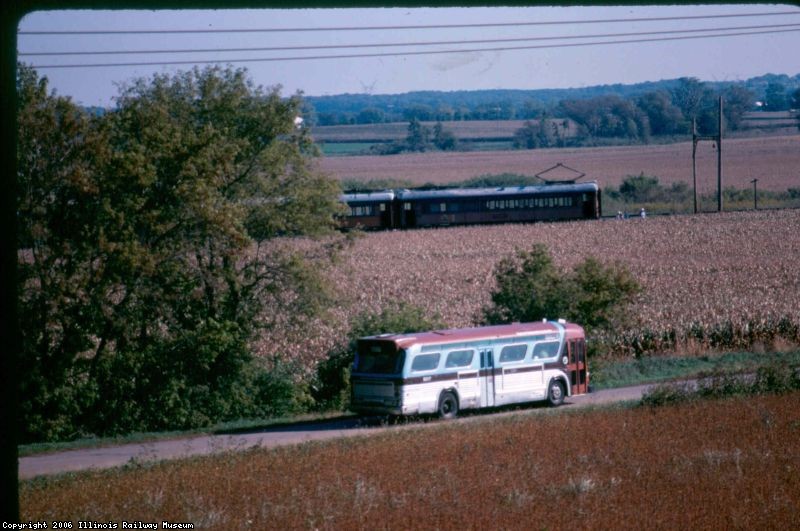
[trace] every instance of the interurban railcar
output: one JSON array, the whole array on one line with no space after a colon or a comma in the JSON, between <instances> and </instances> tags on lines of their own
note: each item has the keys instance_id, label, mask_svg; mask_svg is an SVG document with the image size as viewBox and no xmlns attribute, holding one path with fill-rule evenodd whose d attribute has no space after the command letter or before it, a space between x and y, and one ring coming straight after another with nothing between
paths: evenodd
<instances>
[{"instance_id":1,"label":"interurban railcar","mask_svg":"<svg viewBox=\"0 0 800 531\"><path fill-rule=\"evenodd\" d=\"M443 330L406 334L387 334L359 339L351 374L351 409L359 413L402 415L435 413L444 418L454 418L460 410L543 400L555 406L560 405L566 396L587 393L589 382L584 329L578 325L559 320L471 328Z\"/></svg>"},{"instance_id":2,"label":"interurban railcar","mask_svg":"<svg viewBox=\"0 0 800 531\"><path fill-rule=\"evenodd\" d=\"M598 219L601 215L601 200L600 189L596 182L490 188L461 188L434 190L403 190L342 195L341 200L349 205L349 213L343 221L344 228L361 227L367 229L381 229L431 227L471 224L546 221L584 219Z\"/></svg>"}]
</instances>

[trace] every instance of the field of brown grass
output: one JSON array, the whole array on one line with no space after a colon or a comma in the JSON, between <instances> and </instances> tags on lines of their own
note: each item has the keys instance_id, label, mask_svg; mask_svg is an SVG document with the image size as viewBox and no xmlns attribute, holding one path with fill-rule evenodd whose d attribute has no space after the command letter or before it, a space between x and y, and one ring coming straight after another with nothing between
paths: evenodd
<instances>
[{"instance_id":1,"label":"field of brown grass","mask_svg":"<svg viewBox=\"0 0 800 531\"><path fill-rule=\"evenodd\" d=\"M357 240L330 272L330 277L340 290L340 298L332 319L303 334L301 342L293 344L275 335L264 348L264 352L281 352L301 360L310 367L347 334L347 322L360 312L377 312L399 300L422 308L430 315L438 314L448 327L479 325L481 308L490 302L494 267L498 260L519 248L528 250L533 243L545 243L559 268L570 268L590 255L607 262L618 261L628 267L644 288L632 311L631 319L617 333L629 336L648 330L663 332L687 330L695 323L709 327L729 322L745 329L783 316L800 324L800 267L800 209L647 218L641 219L463 227L455 228L368 233ZM707 350L709 345L686 345L687 349ZM756 345L767 349L781 345Z\"/></svg>"},{"instance_id":2,"label":"field of brown grass","mask_svg":"<svg viewBox=\"0 0 800 531\"><path fill-rule=\"evenodd\" d=\"M22 520L77 521L114 522L190 522L200 529L622 529L634 527L657 529L788 529L796 527L800 506L800 392L786 395L708 401L668 407L565 412L536 409L504 417L481 416L456 422L397 429L373 436L192 459L124 470L89 473L24 483L20 487Z\"/></svg>"},{"instance_id":3,"label":"field of brown grass","mask_svg":"<svg viewBox=\"0 0 800 531\"><path fill-rule=\"evenodd\" d=\"M690 141L676 144L610 147L481 152L439 152L382 156L327 157L319 161L320 169L338 178L362 180L397 178L420 184L429 182L443 184L489 174L515 173L532 176L560 163L585 173L587 180L597 180L601 186L618 186L626 176L643 173L657 176L662 184L668 185L680 181L692 184L692 145ZM759 178L759 188L784 192L788 187L800 187L800 135L785 136L725 139L723 143L724 186L750 188L752 179ZM716 151L710 142L701 142L698 146L698 189L704 192L716 190Z\"/></svg>"}]
</instances>

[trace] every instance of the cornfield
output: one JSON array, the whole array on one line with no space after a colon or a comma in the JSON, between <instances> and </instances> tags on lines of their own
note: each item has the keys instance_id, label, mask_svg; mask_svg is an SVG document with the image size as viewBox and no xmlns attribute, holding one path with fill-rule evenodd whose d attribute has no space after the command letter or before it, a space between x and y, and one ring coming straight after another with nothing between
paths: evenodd
<instances>
[{"instance_id":1,"label":"cornfield","mask_svg":"<svg viewBox=\"0 0 800 531\"><path fill-rule=\"evenodd\" d=\"M533 243L546 244L557 266L568 269L588 256L625 265L645 288L633 306L629 322L598 339L614 354L631 355L677 351L688 354L739 348L779 349L800 344L800 305L798 299L800 288L800 210L783 210L617 220L486 226L368 233L355 241L328 273L339 290L340 301L327 320L303 332L302 339L276 334L263 344L263 353L286 353L310 367L347 334L349 320L361 312L376 312L397 300L420 307L431 315L438 315L450 327L480 325L481 309L489 302L494 282L493 269L498 260L519 248L528 250ZM312 246L312 242L297 242L302 246Z\"/></svg>"}]
</instances>

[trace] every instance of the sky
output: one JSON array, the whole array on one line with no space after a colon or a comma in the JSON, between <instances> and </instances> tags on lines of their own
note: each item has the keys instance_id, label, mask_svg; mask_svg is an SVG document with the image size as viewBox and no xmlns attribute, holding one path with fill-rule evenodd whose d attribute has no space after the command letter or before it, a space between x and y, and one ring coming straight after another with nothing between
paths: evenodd
<instances>
[{"instance_id":1,"label":"sky","mask_svg":"<svg viewBox=\"0 0 800 531\"><path fill-rule=\"evenodd\" d=\"M266 87L280 85L285 96L300 91L309 96L349 93L394 94L423 90L537 89L582 87L618 83L626 84L690 76L705 81L736 81L769 73L800 74L800 7L786 4L748 4L738 5L416 8L374 8L145 11L80 10L31 12L18 25L18 59L33 66L49 80L51 89L81 105L111 107L123 84L158 73L174 73L214 61L247 69L254 84ZM692 39L685 37L725 33L752 33L747 35ZM33 34L43 32L84 32L69 34ZM168 52L127 54L131 51ZM680 16L680 20L652 20ZM182 62L178 64L122 64ZM83 55L49 55L75 52ZM605 44L611 41L640 41ZM84 65L60 68L56 65ZM116 65L93 67L89 64Z\"/></svg>"}]
</instances>

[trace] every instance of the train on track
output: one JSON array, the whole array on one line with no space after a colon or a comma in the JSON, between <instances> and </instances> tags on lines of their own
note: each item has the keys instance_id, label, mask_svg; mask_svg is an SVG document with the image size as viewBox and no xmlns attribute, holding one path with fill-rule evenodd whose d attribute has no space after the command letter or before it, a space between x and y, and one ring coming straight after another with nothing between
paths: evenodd
<instances>
[{"instance_id":1,"label":"train on track","mask_svg":"<svg viewBox=\"0 0 800 531\"><path fill-rule=\"evenodd\" d=\"M528 222L587 219L600 219L602 206L600 188L596 182L562 183L531 186L485 188L462 188L427 190L389 190L377 192L342 194L339 199L349 207L349 212L342 218L342 227L346 229L357 228L368 230L404 229L477 224L519 223Z\"/></svg>"}]
</instances>

